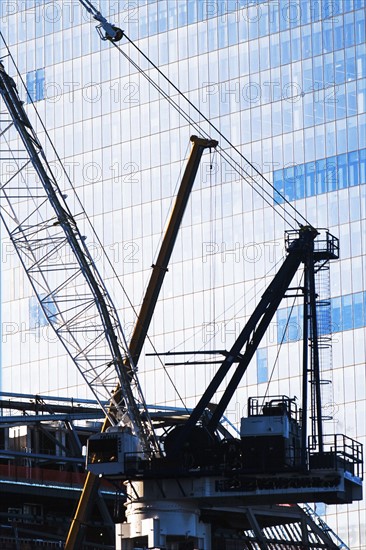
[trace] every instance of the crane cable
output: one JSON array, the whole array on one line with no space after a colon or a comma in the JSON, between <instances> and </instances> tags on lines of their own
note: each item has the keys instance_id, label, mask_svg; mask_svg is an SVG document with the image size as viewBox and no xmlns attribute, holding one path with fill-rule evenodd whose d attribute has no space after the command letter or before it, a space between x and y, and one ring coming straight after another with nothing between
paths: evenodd
<instances>
[{"instance_id":1,"label":"crane cable","mask_svg":"<svg viewBox=\"0 0 366 550\"><path fill-rule=\"evenodd\" d=\"M268 179L264 177L261 173L232 143L177 87L142 51L125 33L124 36L127 40L152 66L188 103L228 145L234 149L238 154L260 178L264 180L274 193L273 195L263 187L260 187L254 175L250 174L247 170L231 157L227 151L219 145L216 152L223 158L236 173L248 183L253 190L261 196L265 203L275 210L280 217L293 229L306 225L311 225L308 221L291 203L286 197L273 186ZM188 123L194 127L197 133L211 139L211 135L206 131L186 112L158 84L125 52L113 41L114 46L144 78L151 84ZM286 212L285 208L276 196L276 193L284 203L288 205L295 213ZM275 209L273 202L283 210L284 214ZM294 225L289 222L286 218L286 213L293 221ZM263 194L269 196L266 199ZM301 224L298 217L302 219Z\"/></svg>"},{"instance_id":2,"label":"crane cable","mask_svg":"<svg viewBox=\"0 0 366 550\"><path fill-rule=\"evenodd\" d=\"M134 46L137 50L158 72L189 104L217 133L223 140L239 154L242 158L272 189L276 193L294 210L296 214L302 218L306 225L310 225L304 216L279 192L275 188L259 171L218 129L171 81L142 51L123 31L121 37L124 36L130 44ZM148 81L188 123L192 125L201 136L204 135L208 138L211 136L205 131L182 108L135 62L117 45L115 40L108 35L106 30L104 40L109 39L117 49L130 63L139 73L145 77ZM255 182L254 176L250 174L237 162L233 160L223 148L218 147L218 152L238 174L242 177L241 170L251 180ZM285 209L276 197L276 195L272 196L269 192L262 187L261 192L257 190L255 186L246 179L247 183L255 190L270 207L274 208L272 202L276 202L286 213ZM106 20L96 8L88 0L87 2L90 7L85 6L85 0L79 0L80 2L95 19L106 22ZM302 225L294 215L288 213L295 223L296 227ZM276 211L294 230L295 226L289 223L285 216ZM261 193L267 194L270 200L266 199ZM97 27L100 36L99 27Z\"/></svg>"},{"instance_id":3,"label":"crane cable","mask_svg":"<svg viewBox=\"0 0 366 550\"><path fill-rule=\"evenodd\" d=\"M283 261L283 257L272 266L262 278L256 281L249 291L254 295L249 299L233 314L230 313L230 318L222 321L219 319L229 311L235 307L240 300L247 296L245 292L242 296L234 301L231 305L225 308L210 324L216 325L221 321L225 327L231 322L237 319L239 313L244 312L243 316L245 319L245 311L252 302L257 299L257 296L264 292L267 287L266 282L266 278L270 275L273 270L276 270L277 266L282 265ZM195 337L197 333L195 332L193 335L181 341L169 350L172 352L176 349L184 345ZM198 350L200 352L204 350L206 344L214 340L216 333L212 334ZM203 333L205 329L204 325L200 330L204 338ZM194 357L194 354L190 354L191 357Z\"/></svg>"},{"instance_id":4,"label":"crane cable","mask_svg":"<svg viewBox=\"0 0 366 550\"><path fill-rule=\"evenodd\" d=\"M278 348L273 364L270 376L269 376L264 397L263 395L262 406L263 406L267 397L269 393L270 383L271 385L276 366L278 362L280 353L284 344L291 317L294 309L297 296L295 295L291 304L289 314L286 321ZM304 273L300 277L299 285L300 287L304 277Z\"/></svg>"},{"instance_id":5,"label":"crane cable","mask_svg":"<svg viewBox=\"0 0 366 550\"><path fill-rule=\"evenodd\" d=\"M59 164L74 195L81 209L81 211L88 223L93 235L104 254L106 260L111 269L116 281L118 282L126 299L136 318L140 317L129 296L111 260L105 250L103 244L94 227L89 216L86 211L66 169L60 157L48 131L40 115L36 105L31 95L28 90L25 82L20 72L3 34L0 29L0 36L5 46L9 56L15 68L17 74L27 94L28 101L33 107L37 117ZM187 410L186 405L172 378L168 372L162 359L158 355L158 359L184 408ZM146 337L153 349L157 354L157 351L149 335L147 333ZM124 342L126 349L125 351L128 353L128 347L127 342ZM131 357L131 364L133 364Z\"/></svg>"},{"instance_id":6,"label":"crane cable","mask_svg":"<svg viewBox=\"0 0 366 550\"><path fill-rule=\"evenodd\" d=\"M242 154L239 150L194 104L163 72L124 32L123 35L131 46L133 46L138 52L167 82L202 118L227 144L235 150L238 154L250 167L294 212L294 214L287 213L293 220L297 226L301 225L296 216L300 217L306 225L310 225L308 221L283 194L279 192L269 180L263 176L259 170ZM190 122L199 132L207 137L211 136L205 131L173 100L168 95L152 78L147 75L145 71L124 52L121 47L114 42L112 42L116 49L153 85L186 120L188 118ZM226 157L248 176L251 180L255 182L254 176L250 175L239 163L233 160L223 148L218 147L218 153ZM285 209L274 195L274 197L262 187L261 191L268 195L271 200L270 204L266 199L267 204L274 208L272 201L276 202L284 211ZM257 193L260 193L252 184L248 182Z\"/></svg>"},{"instance_id":7,"label":"crane cable","mask_svg":"<svg viewBox=\"0 0 366 550\"><path fill-rule=\"evenodd\" d=\"M134 47L137 51L158 73L188 104L221 138L230 147L244 160L247 164L273 191L273 197L263 186L261 187L252 174L249 174L247 170L231 157L227 151L219 145L217 148L217 153L228 162L229 166L245 180L249 184L251 188L261 196L264 202L274 209L281 218L290 225L292 229L303 224L311 225L305 217L282 193L278 191L275 187L239 150L194 104L128 36L122 30L122 36L124 36L129 44ZM168 102L188 123L192 125L201 136L211 137L198 123L165 92L157 82L152 78L112 39L110 40L114 46L129 62ZM89 0L78 0L86 7L84 1L87 1L92 10L87 8L88 12L100 14ZM286 211L285 206L280 203L277 196L281 198L284 204L291 208L294 213ZM276 209L272 202L274 202L283 209L283 214ZM290 223L286 218L286 214L293 220L295 226ZM302 219L303 223L298 222L298 217ZM94 15L95 20L99 18ZM260 187L259 191L256 185Z\"/></svg>"}]
</instances>

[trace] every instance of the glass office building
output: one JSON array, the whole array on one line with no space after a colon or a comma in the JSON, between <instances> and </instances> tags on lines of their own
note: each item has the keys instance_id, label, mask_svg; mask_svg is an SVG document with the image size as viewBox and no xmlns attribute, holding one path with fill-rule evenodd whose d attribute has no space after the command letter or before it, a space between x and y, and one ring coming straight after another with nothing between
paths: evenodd
<instances>
[{"instance_id":1,"label":"glass office building","mask_svg":"<svg viewBox=\"0 0 366 550\"><path fill-rule=\"evenodd\" d=\"M190 149L190 136L199 130L218 140L222 151L205 153L194 187L138 369L147 403L191 407L196 403L217 369L218 354L196 355L193 351L228 350L285 257L283 231L296 225L297 211L316 227L325 227L340 240L340 260L331 263L329 279L323 278L329 313L322 336L334 335L322 363L325 433L344 433L365 444L366 208L366 89L365 0L142 0L98 2L103 15L123 28L132 43L125 38L116 46L101 40L89 15L78 1L1 1L1 30L30 95L26 94L2 40L1 54L10 74L14 76L38 134L68 196L69 206L77 215L82 209L61 170L31 103L39 113L101 242L84 223L89 246L120 312L127 338L133 327ZM2 229L2 313L1 391L87 397L90 393L50 329L6 235ZM249 396L282 394L301 397L301 307L291 299L284 301L226 412L227 419L238 427ZM351 505L333 506L317 505L317 510L352 550L365 549L365 501ZM139 47L176 87L166 81L135 47ZM3 160L1 178L12 173L12 160ZM152 84L161 85L170 102ZM170 351L172 356L155 355ZM244 178L238 164L247 172Z\"/></svg>"}]
</instances>

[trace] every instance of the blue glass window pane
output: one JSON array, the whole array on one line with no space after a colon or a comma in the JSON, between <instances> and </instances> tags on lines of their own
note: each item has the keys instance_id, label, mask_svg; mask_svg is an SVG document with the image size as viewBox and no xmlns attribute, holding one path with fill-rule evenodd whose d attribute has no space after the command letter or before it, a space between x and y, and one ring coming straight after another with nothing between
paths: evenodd
<instances>
[{"instance_id":1,"label":"blue glass window pane","mask_svg":"<svg viewBox=\"0 0 366 550\"><path fill-rule=\"evenodd\" d=\"M347 295L342 297L342 326L343 330L348 330L353 328L353 316L352 299L352 295Z\"/></svg>"},{"instance_id":2,"label":"blue glass window pane","mask_svg":"<svg viewBox=\"0 0 366 550\"><path fill-rule=\"evenodd\" d=\"M36 329L47 325L47 320L44 314L37 298L32 296L29 300L29 325L31 329Z\"/></svg>"},{"instance_id":3,"label":"blue glass window pane","mask_svg":"<svg viewBox=\"0 0 366 550\"><path fill-rule=\"evenodd\" d=\"M292 57L292 61L295 62L301 59L301 53L300 28L296 28L291 31L291 43Z\"/></svg>"},{"instance_id":4,"label":"blue glass window pane","mask_svg":"<svg viewBox=\"0 0 366 550\"><path fill-rule=\"evenodd\" d=\"M26 85L28 93L32 101L36 101L36 71L31 71L26 74ZM29 97L27 97L27 101L29 101Z\"/></svg>"},{"instance_id":5,"label":"blue glass window pane","mask_svg":"<svg viewBox=\"0 0 366 550\"><path fill-rule=\"evenodd\" d=\"M311 28L311 25L303 27L302 28L302 56L304 60L312 55Z\"/></svg>"},{"instance_id":6,"label":"blue glass window pane","mask_svg":"<svg viewBox=\"0 0 366 550\"><path fill-rule=\"evenodd\" d=\"M149 36L153 36L152 35L157 33L158 29L158 22L157 11L158 9L157 4L153 4L148 8L149 10L148 24L149 32Z\"/></svg>"},{"instance_id":7,"label":"blue glass window pane","mask_svg":"<svg viewBox=\"0 0 366 550\"><path fill-rule=\"evenodd\" d=\"M343 50L339 50L334 53L334 61L335 67L334 71L335 77L335 81L337 84L342 83L345 81L345 69L344 52Z\"/></svg>"},{"instance_id":8,"label":"blue glass window pane","mask_svg":"<svg viewBox=\"0 0 366 550\"><path fill-rule=\"evenodd\" d=\"M284 309L279 309L277 312L277 343L281 343L283 341L285 344L288 340L288 331L286 330L288 312L288 308Z\"/></svg>"},{"instance_id":9,"label":"blue glass window pane","mask_svg":"<svg viewBox=\"0 0 366 550\"><path fill-rule=\"evenodd\" d=\"M334 19L334 49L336 50L345 48L344 47L344 41L343 22L343 16L340 15Z\"/></svg>"},{"instance_id":10,"label":"blue glass window pane","mask_svg":"<svg viewBox=\"0 0 366 550\"><path fill-rule=\"evenodd\" d=\"M314 84L316 83L317 87L322 88L323 88L324 85L323 80L323 58L322 56L318 56L313 59L313 76Z\"/></svg>"},{"instance_id":11,"label":"blue glass window pane","mask_svg":"<svg viewBox=\"0 0 366 550\"><path fill-rule=\"evenodd\" d=\"M210 4L203 2L196 2L197 8L197 20L200 21L213 17L218 14L218 8L214 4Z\"/></svg>"},{"instance_id":12,"label":"blue glass window pane","mask_svg":"<svg viewBox=\"0 0 366 550\"><path fill-rule=\"evenodd\" d=\"M348 187L348 180L347 159L347 154L343 154L338 156L338 188L341 189L347 187Z\"/></svg>"},{"instance_id":13,"label":"blue glass window pane","mask_svg":"<svg viewBox=\"0 0 366 550\"><path fill-rule=\"evenodd\" d=\"M356 47L356 60L357 74L357 78L361 78L366 77L366 48L365 44L361 44Z\"/></svg>"},{"instance_id":14,"label":"blue glass window pane","mask_svg":"<svg viewBox=\"0 0 366 550\"><path fill-rule=\"evenodd\" d=\"M356 115L358 111L357 104L356 83L356 81L355 81L346 84L347 109L347 116L350 117Z\"/></svg>"},{"instance_id":15,"label":"blue glass window pane","mask_svg":"<svg viewBox=\"0 0 366 550\"><path fill-rule=\"evenodd\" d=\"M313 196L315 195L316 185L315 164L316 163L310 162L305 165L306 196L308 197Z\"/></svg>"},{"instance_id":16,"label":"blue glass window pane","mask_svg":"<svg viewBox=\"0 0 366 550\"><path fill-rule=\"evenodd\" d=\"M322 124L325 120L325 104L323 92L324 91L314 92L314 112L315 122L314 120L315 125Z\"/></svg>"},{"instance_id":17,"label":"blue glass window pane","mask_svg":"<svg viewBox=\"0 0 366 550\"><path fill-rule=\"evenodd\" d=\"M273 137L282 133L282 119L281 102L277 102L273 104L272 105L272 131Z\"/></svg>"},{"instance_id":18,"label":"blue glass window pane","mask_svg":"<svg viewBox=\"0 0 366 550\"><path fill-rule=\"evenodd\" d=\"M287 200L292 201L295 199L294 184L294 170L293 166L288 168L284 169L285 192L285 196Z\"/></svg>"},{"instance_id":19,"label":"blue glass window pane","mask_svg":"<svg viewBox=\"0 0 366 550\"><path fill-rule=\"evenodd\" d=\"M316 23L312 26L312 40L313 56L316 56L321 54L323 49L322 46L322 37L321 26L320 22Z\"/></svg>"},{"instance_id":20,"label":"blue glass window pane","mask_svg":"<svg viewBox=\"0 0 366 550\"><path fill-rule=\"evenodd\" d=\"M355 36L354 15L352 11L351 13L347 13L344 17L344 26L345 46L347 47L353 45L355 42Z\"/></svg>"},{"instance_id":21,"label":"blue glass window pane","mask_svg":"<svg viewBox=\"0 0 366 550\"><path fill-rule=\"evenodd\" d=\"M168 2L168 29L172 29L176 27L177 13L177 6L175 2Z\"/></svg>"},{"instance_id":22,"label":"blue glass window pane","mask_svg":"<svg viewBox=\"0 0 366 550\"><path fill-rule=\"evenodd\" d=\"M217 36L217 25L215 24L215 20L209 20L208 23L208 51L212 51L217 49L218 45Z\"/></svg>"},{"instance_id":23,"label":"blue glass window pane","mask_svg":"<svg viewBox=\"0 0 366 550\"><path fill-rule=\"evenodd\" d=\"M360 175L360 183L362 184L366 183L366 149L363 149L359 151L359 157Z\"/></svg>"},{"instance_id":24,"label":"blue glass window pane","mask_svg":"<svg viewBox=\"0 0 366 550\"><path fill-rule=\"evenodd\" d=\"M348 169L349 185L351 186L358 185L359 183L359 164L358 151L354 151L349 153L348 154Z\"/></svg>"},{"instance_id":25,"label":"blue glass window pane","mask_svg":"<svg viewBox=\"0 0 366 550\"><path fill-rule=\"evenodd\" d=\"M139 11L139 38L143 38L147 36L148 32L147 17L147 6L143 6Z\"/></svg>"},{"instance_id":26,"label":"blue glass window pane","mask_svg":"<svg viewBox=\"0 0 366 550\"><path fill-rule=\"evenodd\" d=\"M312 59L308 59L308 60L303 61L302 66L303 80L302 84L303 92L313 91L314 89L313 68L313 64Z\"/></svg>"},{"instance_id":27,"label":"blue glass window pane","mask_svg":"<svg viewBox=\"0 0 366 550\"><path fill-rule=\"evenodd\" d=\"M251 5L248 10L248 14L249 28L248 26L249 34L249 40L258 38L259 33L258 28L258 21L260 18L260 7L259 9L255 6Z\"/></svg>"},{"instance_id":28,"label":"blue glass window pane","mask_svg":"<svg viewBox=\"0 0 366 550\"><path fill-rule=\"evenodd\" d=\"M38 69L38 70L27 73L26 78L26 84L29 95L32 101L38 101L44 99L45 87L45 73L44 69ZM29 101L29 97L27 97L27 101Z\"/></svg>"},{"instance_id":29,"label":"blue glass window pane","mask_svg":"<svg viewBox=\"0 0 366 550\"><path fill-rule=\"evenodd\" d=\"M337 90L336 91L334 87L329 88L325 90L325 95L324 99L325 103L325 117L327 122L329 122L335 120L336 112L336 103L337 101L336 96Z\"/></svg>"},{"instance_id":30,"label":"blue glass window pane","mask_svg":"<svg viewBox=\"0 0 366 550\"><path fill-rule=\"evenodd\" d=\"M327 53L333 50L333 34L331 25L327 24L323 24L323 53Z\"/></svg>"},{"instance_id":31,"label":"blue glass window pane","mask_svg":"<svg viewBox=\"0 0 366 550\"><path fill-rule=\"evenodd\" d=\"M310 23L311 19L311 5L309 1L307 0L301 0L301 22L304 26L306 23Z\"/></svg>"},{"instance_id":32,"label":"blue glass window pane","mask_svg":"<svg viewBox=\"0 0 366 550\"><path fill-rule=\"evenodd\" d=\"M282 4L280 2L280 31L284 31L290 28L291 16L291 7L290 3Z\"/></svg>"},{"instance_id":33,"label":"blue glass window pane","mask_svg":"<svg viewBox=\"0 0 366 550\"><path fill-rule=\"evenodd\" d=\"M270 53L271 65L272 67L276 67L280 65L280 51L279 38L279 34L275 34L270 36Z\"/></svg>"},{"instance_id":34,"label":"blue glass window pane","mask_svg":"<svg viewBox=\"0 0 366 550\"><path fill-rule=\"evenodd\" d=\"M358 149L358 137L360 133L360 138L365 138L366 133L363 133L360 120L358 121L356 116L347 118L347 131L348 149L351 151ZM361 117L358 118L361 119Z\"/></svg>"},{"instance_id":35,"label":"blue glass window pane","mask_svg":"<svg viewBox=\"0 0 366 550\"><path fill-rule=\"evenodd\" d=\"M273 184L275 189L274 192L274 200L275 202L280 204L284 202L283 196L284 194L284 187L283 170L278 170L273 173Z\"/></svg>"},{"instance_id":36,"label":"blue glass window pane","mask_svg":"<svg viewBox=\"0 0 366 550\"><path fill-rule=\"evenodd\" d=\"M342 86L338 86L337 93L336 110L337 114L337 118L343 118L345 117L347 112L346 95L346 88L344 84L340 85Z\"/></svg>"},{"instance_id":37,"label":"blue glass window pane","mask_svg":"<svg viewBox=\"0 0 366 550\"><path fill-rule=\"evenodd\" d=\"M287 330L288 336L287 340L292 342L300 340L302 336L302 328L301 317L299 311L299 307L297 306L292 309L289 321ZM290 312L290 308L287 309L288 313Z\"/></svg>"},{"instance_id":38,"label":"blue glass window pane","mask_svg":"<svg viewBox=\"0 0 366 550\"><path fill-rule=\"evenodd\" d=\"M349 11L353 9L353 0L343 0L344 4L344 12Z\"/></svg>"},{"instance_id":39,"label":"blue glass window pane","mask_svg":"<svg viewBox=\"0 0 366 550\"><path fill-rule=\"evenodd\" d=\"M279 22L280 14L279 3L275 2L271 2L269 3L270 15L270 24L271 34L275 33L279 31Z\"/></svg>"},{"instance_id":40,"label":"blue glass window pane","mask_svg":"<svg viewBox=\"0 0 366 550\"><path fill-rule=\"evenodd\" d=\"M359 328L365 325L363 305L364 299L364 294L365 293L361 292L353 295L353 306L354 324L354 328Z\"/></svg>"},{"instance_id":41,"label":"blue glass window pane","mask_svg":"<svg viewBox=\"0 0 366 550\"><path fill-rule=\"evenodd\" d=\"M366 112L366 79L362 79L357 82L357 100L359 112Z\"/></svg>"},{"instance_id":42,"label":"blue glass window pane","mask_svg":"<svg viewBox=\"0 0 366 550\"><path fill-rule=\"evenodd\" d=\"M219 48L225 48L228 44L228 34L227 23L227 19L225 19L223 23L221 23L218 27L218 44Z\"/></svg>"},{"instance_id":43,"label":"blue glass window pane","mask_svg":"<svg viewBox=\"0 0 366 550\"><path fill-rule=\"evenodd\" d=\"M312 21L318 21L321 17L321 3L316 1L311 3L311 15Z\"/></svg>"},{"instance_id":44,"label":"blue glass window pane","mask_svg":"<svg viewBox=\"0 0 366 550\"><path fill-rule=\"evenodd\" d=\"M38 101L44 99L45 79L45 73L44 69L38 69L36 72L36 100Z\"/></svg>"},{"instance_id":45,"label":"blue glass window pane","mask_svg":"<svg viewBox=\"0 0 366 550\"><path fill-rule=\"evenodd\" d=\"M327 190L329 191L333 191L337 189L337 177L338 173L337 166L337 157L334 156L327 159L326 164L326 178Z\"/></svg>"},{"instance_id":46,"label":"blue glass window pane","mask_svg":"<svg viewBox=\"0 0 366 550\"><path fill-rule=\"evenodd\" d=\"M268 38L264 38L259 40L260 58L260 70L262 71L270 68L270 53L269 42ZM264 96L266 92L264 89L263 94L263 102L265 102L264 97ZM268 91L270 90L270 86L268 86Z\"/></svg>"},{"instance_id":47,"label":"blue glass window pane","mask_svg":"<svg viewBox=\"0 0 366 550\"><path fill-rule=\"evenodd\" d=\"M186 2L179 2L178 7L178 26L185 26L187 23L187 6Z\"/></svg>"},{"instance_id":48,"label":"blue glass window pane","mask_svg":"<svg viewBox=\"0 0 366 550\"><path fill-rule=\"evenodd\" d=\"M316 172L317 194L325 193L327 189L326 188L326 163L325 159L320 160L316 161Z\"/></svg>"},{"instance_id":49,"label":"blue glass window pane","mask_svg":"<svg viewBox=\"0 0 366 550\"><path fill-rule=\"evenodd\" d=\"M261 9L261 16L259 19L259 35L260 37L265 36L269 34L269 7L268 5L264 5Z\"/></svg>"},{"instance_id":50,"label":"blue glass window pane","mask_svg":"<svg viewBox=\"0 0 366 550\"><path fill-rule=\"evenodd\" d=\"M331 301L331 306L332 328L332 332L340 332L342 329L342 319L341 302L341 298L333 298Z\"/></svg>"},{"instance_id":51,"label":"blue glass window pane","mask_svg":"<svg viewBox=\"0 0 366 550\"><path fill-rule=\"evenodd\" d=\"M167 5L165 1L163 2L159 2L158 5L158 19L159 33L168 31L168 20Z\"/></svg>"},{"instance_id":52,"label":"blue glass window pane","mask_svg":"<svg viewBox=\"0 0 366 550\"><path fill-rule=\"evenodd\" d=\"M298 165L294 167L295 177L295 197L296 199L300 199L304 198L305 194L305 180L304 165L302 164L303 165Z\"/></svg>"},{"instance_id":53,"label":"blue glass window pane","mask_svg":"<svg viewBox=\"0 0 366 550\"><path fill-rule=\"evenodd\" d=\"M324 56L324 82L326 86L334 83L335 78L334 75L334 58L333 53L329 53Z\"/></svg>"},{"instance_id":54,"label":"blue glass window pane","mask_svg":"<svg viewBox=\"0 0 366 550\"><path fill-rule=\"evenodd\" d=\"M336 121L337 141L337 149L340 153L344 153L347 149L347 134L346 121L345 119L341 119Z\"/></svg>"},{"instance_id":55,"label":"blue glass window pane","mask_svg":"<svg viewBox=\"0 0 366 550\"><path fill-rule=\"evenodd\" d=\"M188 4L187 8L188 14L188 25L197 21L197 4L196 0L188 0Z\"/></svg>"},{"instance_id":56,"label":"blue glass window pane","mask_svg":"<svg viewBox=\"0 0 366 550\"><path fill-rule=\"evenodd\" d=\"M267 349L258 349L257 352L257 383L264 383L268 381L268 354Z\"/></svg>"},{"instance_id":57,"label":"blue glass window pane","mask_svg":"<svg viewBox=\"0 0 366 550\"><path fill-rule=\"evenodd\" d=\"M333 0L333 1L329 3L325 2L323 4L328 4L328 8L324 5L324 10L329 8L329 16L327 17L334 17L335 15L339 15L338 16L342 14L344 10L344 5L343 0Z\"/></svg>"},{"instance_id":58,"label":"blue glass window pane","mask_svg":"<svg viewBox=\"0 0 366 550\"><path fill-rule=\"evenodd\" d=\"M235 15L230 14L228 17L228 37L229 45L233 45L238 43L238 24Z\"/></svg>"},{"instance_id":59,"label":"blue glass window pane","mask_svg":"<svg viewBox=\"0 0 366 550\"><path fill-rule=\"evenodd\" d=\"M366 35L365 30L366 29L365 22L365 18L364 11L362 10L355 13L355 22L356 40L356 44L360 44L364 43L366 39Z\"/></svg>"},{"instance_id":60,"label":"blue glass window pane","mask_svg":"<svg viewBox=\"0 0 366 550\"><path fill-rule=\"evenodd\" d=\"M283 107L282 114L283 131L284 133L291 132L293 128L293 111L291 103L284 101L282 107Z\"/></svg>"}]
</instances>

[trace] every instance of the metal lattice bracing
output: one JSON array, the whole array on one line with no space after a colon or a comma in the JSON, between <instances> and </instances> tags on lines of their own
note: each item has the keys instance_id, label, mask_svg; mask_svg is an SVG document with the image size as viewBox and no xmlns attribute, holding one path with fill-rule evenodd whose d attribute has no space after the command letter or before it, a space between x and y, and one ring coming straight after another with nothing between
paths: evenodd
<instances>
[{"instance_id":1,"label":"metal lattice bracing","mask_svg":"<svg viewBox=\"0 0 366 550\"><path fill-rule=\"evenodd\" d=\"M112 424L117 422L114 410L124 417L124 422L132 427L147 453L158 450L144 400L117 313L83 237L60 189L40 143L19 97L14 81L0 64L0 92L10 117L1 118L1 154L4 158L4 147L8 148L5 158L12 159L17 169L1 182L1 217L46 317ZM117 382L122 390L115 393ZM111 400L111 407L104 406Z\"/></svg>"}]
</instances>

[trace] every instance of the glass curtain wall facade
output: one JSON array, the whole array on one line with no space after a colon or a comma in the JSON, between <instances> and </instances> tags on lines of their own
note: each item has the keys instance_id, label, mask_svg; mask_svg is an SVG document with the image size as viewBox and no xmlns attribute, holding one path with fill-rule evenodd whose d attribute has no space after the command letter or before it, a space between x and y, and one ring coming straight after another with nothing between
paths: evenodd
<instances>
[{"instance_id":1,"label":"glass curtain wall facade","mask_svg":"<svg viewBox=\"0 0 366 550\"><path fill-rule=\"evenodd\" d=\"M329 285L331 320L323 335L333 333L332 345L323 364L323 402L327 419L325 433L345 433L365 444L366 208L366 69L364 0L272 0L268 1L162 0L121 2L104 0L98 4L103 14L126 31L127 35L202 113L197 112L125 38L118 46L140 66L141 73L111 43L101 41L88 14L76 0L46 2L1 1L1 29L28 90L28 97L8 57L3 59L16 81L49 160L58 164L31 104L36 107L102 243L91 236L88 243L118 307L126 333L130 335L188 155L190 135L198 130L145 79L148 75L213 138L255 178L241 178L229 160L213 152L204 155L156 310L138 372L148 404L194 406L216 371L217 355L206 355L207 364L194 364L194 350L229 349L284 258L283 232L293 224L289 202L316 227L326 227L340 239L340 260L331 264ZM60 344L56 342L7 237L2 230L2 340L1 391L89 397L89 393ZM238 428L249 396L282 394L301 397L301 307L284 301L225 414ZM317 510L352 550L365 549L365 502L341 506L317 505ZM69 195L70 206L76 213L81 209L60 170L59 181ZM187 352L182 366L181 356L164 357L145 355L154 352ZM2 161L2 176L12 168ZM104 252L110 257L114 272L105 261ZM256 168L276 189L258 177ZM234 147L255 166L248 166ZM8 54L2 41L1 56Z\"/></svg>"}]
</instances>

